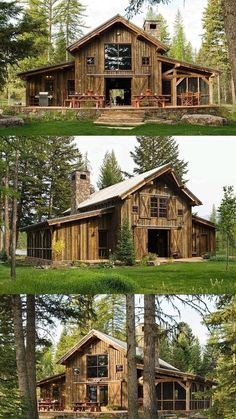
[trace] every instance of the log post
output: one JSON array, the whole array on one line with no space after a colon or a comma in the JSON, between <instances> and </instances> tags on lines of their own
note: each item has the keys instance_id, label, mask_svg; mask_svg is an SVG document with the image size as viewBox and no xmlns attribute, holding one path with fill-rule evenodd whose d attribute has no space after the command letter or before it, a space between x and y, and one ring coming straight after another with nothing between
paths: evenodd
<instances>
[{"instance_id":1,"label":"log post","mask_svg":"<svg viewBox=\"0 0 236 419\"><path fill-rule=\"evenodd\" d=\"M191 385L188 381L186 384L186 411L189 412L190 410L190 391Z\"/></svg>"},{"instance_id":2,"label":"log post","mask_svg":"<svg viewBox=\"0 0 236 419\"><path fill-rule=\"evenodd\" d=\"M177 74L176 70L173 71L172 88L172 104L173 106L177 106L177 91L176 80L177 80L176 78Z\"/></svg>"},{"instance_id":3,"label":"log post","mask_svg":"<svg viewBox=\"0 0 236 419\"><path fill-rule=\"evenodd\" d=\"M218 99L218 105L222 104L221 103L220 87L220 74L218 74L217 77L217 85Z\"/></svg>"},{"instance_id":4,"label":"log post","mask_svg":"<svg viewBox=\"0 0 236 419\"><path fill-rule=\"evenodd\" d=\"M212 105L213 103L213 79L211 76L209 79L209 104Z\"/></svg>"}]
</instances>

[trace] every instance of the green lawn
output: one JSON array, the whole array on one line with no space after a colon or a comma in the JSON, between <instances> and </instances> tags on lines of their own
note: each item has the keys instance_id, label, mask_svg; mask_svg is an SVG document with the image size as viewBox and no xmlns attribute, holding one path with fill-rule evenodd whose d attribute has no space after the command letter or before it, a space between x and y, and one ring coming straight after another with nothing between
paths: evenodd
<instances>
[{"instance_id":1,"label":"green lawn","mask_svg":"<svg viewBox=\"0 0 236 419\"><path fill-rule=\"evenodd\" d=\"M236 135L236 123L234 122L228 125L220 127L198 126L183 124L172 125L160 124L147 124L131 129L117 129L94 125L92 121L83 122L71 120L73 121L33 121L22 127L16 127L0 128L0 135L15 135L22 136L45 135L56 135L60 134L60 136L89 135L145 135L149 136L160 135L208 135Z\"/></svg>"},{"instance_id":2,"label":"green lawn","mask_svg":"<svg viewBox=\"0 0 236 419\"><path fill-rule=\"evenodd\" d=\"M131 267L122 267L113 269L97 268L78 268L68 269L68 268L41 270L33 267L23 266L17 266L17 281L12 281L9 277L9 266L5 264L0 265L0 293L38 293L42 294L53 293L79 293L83 294L114 293L193 293L208 294L235 293L236 289L236 263L232 261L228 272L225 271L225 264L222 262L212 262L209 261L201 263L172 263L155 267L143 267L139 266Z\"/></svg>"}]
</instances>

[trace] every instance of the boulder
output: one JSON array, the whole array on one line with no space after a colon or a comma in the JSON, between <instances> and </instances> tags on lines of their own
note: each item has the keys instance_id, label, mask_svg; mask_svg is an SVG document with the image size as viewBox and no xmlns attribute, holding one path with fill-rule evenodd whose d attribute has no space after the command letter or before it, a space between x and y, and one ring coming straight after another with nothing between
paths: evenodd
<instances>
[{"instance_id":1,"label":"boulder","mask_svg":"<svg viewBox=\"0 0 236 419\"><path fill-rule=\"evenodd\" d=\"M228 122L226 118L223 118L218 116L207 114L186 114L182 116L181 121L181 122L193 125L204 125L219 126L226 125Z\"/></svg>"},{"instance_id":2,"label":"boulder","mask_svg":"<svg viewBox=\"0 0 236 419\"><path fill-rule=\"evenodd\" d=\"M4 117L0 118L0 127L4 127L19 126L23 126L24 124L24 120L22 118L16 117L15 116L11 117L10 116L8 117Z\"/></svg>"}]
</instances>

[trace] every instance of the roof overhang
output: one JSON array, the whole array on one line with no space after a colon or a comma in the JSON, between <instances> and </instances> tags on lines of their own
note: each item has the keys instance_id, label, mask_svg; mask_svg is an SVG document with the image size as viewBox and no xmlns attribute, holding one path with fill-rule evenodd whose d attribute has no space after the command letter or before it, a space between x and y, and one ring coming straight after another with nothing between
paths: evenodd
<instances>
[{"instance_id":1,"label":"roof overhang","mask_svg":"<svg viewBox=\"0 0 236 419\"><path fill-rule=\"evenodd\" d=\"M192 217L192 221L198 224L200 224L209 228L210 228L214 230L216 229L216 225L210 221L200 217L193 215Z\"/></svg>"},{"instance_id":2,"label":"roof overhang","mask_svg":"<svg viewBox=\"0 0 236 419\"><path fill-rule=\"evenodd\" d=\"M65 70L72 68L75 66L75 62L73 61L69 62L66 62L54 65L50 65L39 67L38 68L22 72L17 73L17 77L18 76L23 79L36 75L41 74L47 74L53 72Z\"/></svg>"},{"instance_id":3,"label":"roof overhang","mask_svg":"<svg viewBox=\"0 0 236 419\"><path fill-rule=\"evenodd\" d=\"M45 385L45 384L49 384L60 381L61 380L65 380L65 373L61 373L61 374L54 375L41 380L37 382L37 386L39 387Z\"/></svg>"},{"instance_id":4,"label":"roof overhang","mask_svg":"<svg viewBox=\"0 0 236 419\"><path fill-rule=\"evenodd\" d=\"M137 34L137 36L152 44L156 46L158 52L166 52L169 48L160 41L152 36L148 34L142 29L133 24L123 17L118 14L113 17L92 31L87 34L67 48L72 55L74 53L92 39L99 36L104 32L114 25L119 23L123 25L133 32Z\"/></svg>"},{"instance_id":5,"label":"roof overhang","mask_svg":"<svg viewBox=\"0 0 236 419\"><path fill-rule=\"evenodd\" d=\"M185 70L189 71L190 70L194 71L200 74L207 75L211 76L219 74L221 72L217 69L209 68L210 67L205 67L201 65L194 64L187 62L182 61L172 58L163 55L157 54L157 57L158 61L169 64L173 64L173 69L180 70Z\"/></svg>"}]
</instances>

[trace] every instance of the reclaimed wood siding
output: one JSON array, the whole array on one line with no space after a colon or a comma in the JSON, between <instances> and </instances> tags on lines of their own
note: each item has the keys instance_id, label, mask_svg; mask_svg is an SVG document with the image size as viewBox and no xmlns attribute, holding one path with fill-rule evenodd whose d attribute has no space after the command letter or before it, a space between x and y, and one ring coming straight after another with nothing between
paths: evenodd
<instances>
[{"instance_id":1,"label":"reclaimed wood siding","mask_svg":"<svg viewBox=\"0 0 236 419\"><path fill-rule=\"evenodd\" d=\"M108 385L108 404L112 404L120 406L121 400L121 380L124 380L127 374L126 358L123 352L118 350L97 338L95 338L77 352L68 361L66 367L66 404L67 408L71 408L72 404L79 401L84 401L86 394L86 387L88 384L95 385ZM87 378L87 372L86 363L88 354L91 355L108 354L108 376L100 379ZM116 372L116 365L123 365L123 372ZM77 376L74 373L74 368L79 368L80 372Z\"/></svg>"},{"instance_id":2,"label":"reclaimed wood siding","mask_svg":"<svg viewBox=\"0 0 236 419\"><path fill-rule=\"evenodd\" d=\"M132 78L132 95L140 94L148 88L152 89L154 93L160 91L161 78L159 74L160 68L157 61L156 54L156 47L143 40L138 39L137 35L123 26L118 24L109 29L98 37L94 38L80 49L75 55L75 79L76 91L80 93L86 93L90 89L97 93L103 95L105 90L104 76L113 78L114 73L104 69L104 44L109 43L126 43L132 45L132 70L116 71L115 77L125 76ZM150 57L150 66L142 66L142 57ZM87 65L86 57L94 57L95 60L94 65ZM147 73L151 74L150 78Z\"/></svg>"},{"instance_id":3,"label":"reclaimed wood siding","mask_svg":"<svg viewBox=\"0 0 236 419\"><path fill-rule=\"evenodd\" d=\"M158 179L140 189L127 198L124 203L121 210L122 216L122 221L127 217L133 229L136 254L136 258L139 259L144 255L148 253L148 229L156 228L163 229L169 229L170 233L170 246L169 253L171 254L177 252L182 257L192 257L192 222L191 207L185 197L180 193L176 187L170 185L166 188L165 180ZM166 197L168 200L167 218L150 217L150 196ZM133 207L137 207L139 212L135 213L133 210ZM177 215L179 210L181 211L181 215Z\"/></svg>"},{"instance_id":4,"label":"reclaimed wood siding","mask_svg":"<svg viewBox=\"0 0 236 419\"><path fill-rule=\"evenodd\" d=\"M194 221L193 223L192 234L192 250L194 255L197 256L201 256L207 253L214 254L215 254L216 250L216 246L215 229L205 226Z\"/></svg>"}]
</instances>

